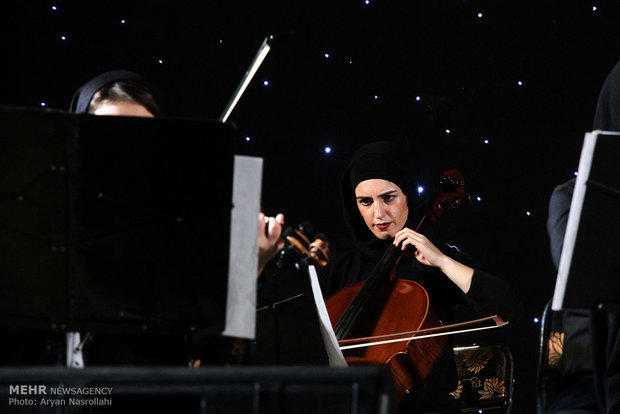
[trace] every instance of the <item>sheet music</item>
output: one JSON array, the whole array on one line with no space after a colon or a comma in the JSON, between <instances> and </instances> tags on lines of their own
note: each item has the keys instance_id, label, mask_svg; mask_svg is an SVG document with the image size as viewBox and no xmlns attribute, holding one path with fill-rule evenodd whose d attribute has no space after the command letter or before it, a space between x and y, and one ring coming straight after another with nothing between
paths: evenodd
<instances>
[{"instance_id":1,"label":"sheet music","mask_svg":"<svg viewBox=\"0 0 620 414\"><path fill-rule=\"evenodd\" d=\"M335 367L339 367L348 366L341 351L329 318L321 290L319 285L318 278L315 267L311 265L309 268L309 274L313 295L318 313L321 333L327 354L330 366Z\"/></svg>"},{"instance_id":2,"label":"sheet music","mask_svg":"<svg viewBox=\"0 0 620 414\"><path fill-rule=\"evenodd\" d=\"M80 332L66 332L66 366L70 368L84 368L84 363L82 350L80 349L81 341Z\"/></svg>"},{"instance_id":3,"label":"sheet music","mask_svg":"<svg viewBox=\"0 0 620 414\"><path fill-rule=\"evenodd\" d=\"M562 251L559 264L558 272L551 309L554 311L562 310L570 266L571 262L581 215L581 210L586 191L586 181L588 180L592 163L592 159L597 140L598 132L594 131L585 134L578 170L578 174L576 180L564 238Z\"/></svg>"},{"instance_id":4,"label":"sheet music","mask_svg":"<svg viewBox=\"0 0 620 414\"><path fill-rule=\"evenodd\" d=\"M234 156L233 207L231 217L231 230L229 264L229 273L225 330L221 333L224 335L251 339L255 338L256 285L258 261L258 216L260 209L260 201L263 159L258 157Z\"/></svg>"}]
</instances>

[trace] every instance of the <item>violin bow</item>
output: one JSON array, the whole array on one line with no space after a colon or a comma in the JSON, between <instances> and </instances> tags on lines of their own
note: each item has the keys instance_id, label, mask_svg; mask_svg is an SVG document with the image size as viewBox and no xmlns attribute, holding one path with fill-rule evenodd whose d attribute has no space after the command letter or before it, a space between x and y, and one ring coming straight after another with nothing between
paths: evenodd
<instances>
[{"instance_id":1,"label":"violin bow","mask_svg":"<svg viewBox=\"0 0 620 414\"><path fill-rule=\"evenodd\" d=\"M248 69L245 73L235 92L220 116L217 122L225 123L242 95L267 55L271 48L271 43L273 40L273 36L269 36L264 39Z\"/></svg>"},{"instance_id":2,"label":"violin bow","mask_svg":"<svg viewBox=\"0 0 620 414\"><path fill-rule=\"evenodd\" d=\"M341 350L375 346L391 343L413 340L463 333L483 330L497 328L508 324L508 321L504 321L501 317L495 315L479 319L426 329L375 336L349 339L346 339L338 341ZM473 328L467 328L467 326L490 322L494 323L490 325Z\"/></svg>"}]
</instances>

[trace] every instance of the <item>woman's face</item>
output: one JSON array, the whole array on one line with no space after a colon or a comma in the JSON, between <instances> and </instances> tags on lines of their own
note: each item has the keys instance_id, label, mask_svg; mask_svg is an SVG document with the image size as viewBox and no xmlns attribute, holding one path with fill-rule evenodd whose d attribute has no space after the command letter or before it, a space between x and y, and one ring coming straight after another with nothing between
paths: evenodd
<instances>
[{"instance_id":1,"label":"woman's face","mask_svg":"<svg viewBox=\"0 0 620 414\"><path fill-rule=\"evenodd\" d=\"M92 113L93 115L116 116L128 116L143 117L154 118L154 115L143 106L134 102L124 101L106 101L98 106Z\"/></svg>"},{"instance_id":2,"label":"woman's face","mask_svg":"<svg viewBox=\"0 0 620 414\"><path fill-rule=\"evenodd\" d=\"M382 239L393 238L397 232L401 230L404 226L408 217L408 209L407 198L400 188L395 184L389 181L382 179L371 179L360 182L355 189L355 195L358 208L367 226L377 238Z\"/></svg>"}]
</instances>

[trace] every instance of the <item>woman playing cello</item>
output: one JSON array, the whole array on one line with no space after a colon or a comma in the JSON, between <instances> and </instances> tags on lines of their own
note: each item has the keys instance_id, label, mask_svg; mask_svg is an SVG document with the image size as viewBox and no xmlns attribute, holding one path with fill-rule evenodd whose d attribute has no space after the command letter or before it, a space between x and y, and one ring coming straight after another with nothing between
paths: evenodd
<instances>
[{"instance_id":1,"label":"woman playing cello","mask_svg":"<svg viewBox=\"0 0 620 414\"><path fill-rule=\"evenodd\" d=\"M456 306L461 304L470 307L480 316L498 315L507 320L514 319L520 306L520 301L516 292L509 283L470 265L470 260L456 248L441 244L435 245L423 235L413 230L411 201L406 183L405 163L401 161L403 152L394 144L386 142L374 142L359 149L352 158L341 179L341 191L344 208L344 219L350 231L350 238L329 241L332 257L327 267L318 268L324 296L328 298L347 286L366 281L388 247L393 244L404 250L415 251L413 255L403 255L398 264L396 271L398 278L411 280L420 284L428 293L430 305L444 324L453 320ZM401 405L401 413L460 413L456 400L448 394L456 388L456 369L451 341L447 340L435 364L422 385L413 388ZM402 309L402 314L407 315L407 309Z\"/></svg>"},{"instance_id":2,"label":"woman playing cello","mask_svg":"<svg viewBox=\"0 0 620 414\"><path fill-rule=\"evenodd\" d=\"M402 257L397 268L397 278L413 280L423 286L428 293L431 306L443 322L449 322L454 319L454 310L457 304L463 304L471 308L480 316L498 315L508 320L514 318L520 306L518 295L509 283L470 265L470 260L457 249L444 244L434 244L423 235L411 229L418 223L411 223L413 214L411 199L406 182L406 165L402 158L403 151L393 144L386 142L374 142L359 149L352 158L341 179L341 190L346 224L350 230L350 238L340 243L332 243L333 256L328 269L323 273L324 293L327 298L342 288L365 280L390 244L416 251L413 258ZM451 342L448 340L438 360L426 380L426 386L416 387L404 403L401 411L415 413L437 412L448 413L459 412L456 402L448 393L456 388L456 371Z\"/></svg>"}]
</instances>

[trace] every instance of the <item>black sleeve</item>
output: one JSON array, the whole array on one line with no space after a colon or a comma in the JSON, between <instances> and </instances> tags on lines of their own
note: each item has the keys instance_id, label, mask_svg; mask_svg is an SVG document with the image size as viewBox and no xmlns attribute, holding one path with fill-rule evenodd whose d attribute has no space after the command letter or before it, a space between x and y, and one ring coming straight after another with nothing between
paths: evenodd
<instances>
[{"instance_id":1,"label":"black sleeve","mask_svg":"<svg viewBox=\"0 0 620 414\"><path fill-rule=\"evenodd\" d=\"M467 304L479 315L483 317L497 315L508 321L514 321L518 316L522 308L522 304L518 293L510 283L500 278L478 269L474 269L473 279L469 291L465 296Z\"/></svg>"},{"instance_id":2,"label":"black sleeve","mask_svg":"<svg viewBox=\"0 0 620 414\"><path fill-rule=\"evenodd\" d=\"M506 320L514 321L518 316L521 311L523 305L517 292L513 285L505 280L481 269L478 263L470 256L460 251L454 246L445 245L449 249L441 248L443 252L459 262L473 268L474 272L470 288L466 295L459 289L457 289L466 305L475 311L478 316L483 317L497 315Z\"/></svg>"},{"instance_id":3,"label":"black sleeve","mask_svg":"<svg viewBox=\"0 0 620 414\"><path fill-rule=\"evenodd\" d=\"M553 262L557 270L559 264L570 206L572 199L573 192L576 179L574 178L565 183L555 187L550 198L547 225L547 230L550 240L550 247Z\"/></svg>"}]
</instances>

